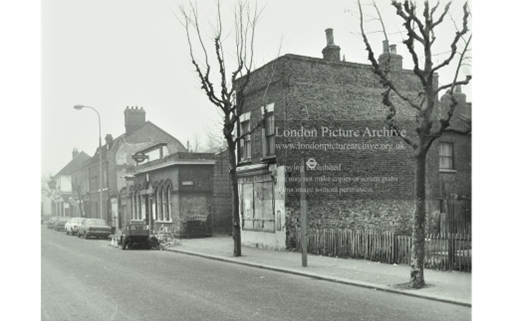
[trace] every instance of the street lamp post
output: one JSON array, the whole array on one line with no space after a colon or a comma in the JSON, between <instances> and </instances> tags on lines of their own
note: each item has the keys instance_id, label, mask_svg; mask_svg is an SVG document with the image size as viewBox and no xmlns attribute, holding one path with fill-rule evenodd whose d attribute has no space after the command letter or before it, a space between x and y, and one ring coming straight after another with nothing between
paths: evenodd
<instances>
[{"instance_id":1,"label":"street lamp post","mask_svg":"<svg viewBox=\"0 0 513 321\"><path fill-rule=\"evenodd\" d=\"M100 218L103 219L103 203L102 199L103 199L102 176L102 152L101 131L101 120L99 112L94 108L89 106L81 105L76 105L73 107L77 110L80 110L84 108L88 108L93 110L97 114L98 118L99 134L99 174L100 204Z\"/></svg>"}]
</instances>

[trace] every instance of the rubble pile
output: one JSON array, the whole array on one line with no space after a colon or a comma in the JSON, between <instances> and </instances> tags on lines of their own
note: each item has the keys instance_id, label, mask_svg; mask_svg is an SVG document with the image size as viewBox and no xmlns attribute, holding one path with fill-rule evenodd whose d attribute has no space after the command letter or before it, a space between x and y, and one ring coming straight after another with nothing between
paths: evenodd
<instances>
[{"instance_id":1,"label":"rubble pile","mask_svg":"<svg viewBox=\"0 0 513 321\"><path fill-rule=\"evenodd\" d=\"M181 241L173 236L171 233L162 231L160 231L154 234L154 236L158 241L158 245L152 248L162 250L173 247L181 245Z\"/></svg>"}]
</instances>

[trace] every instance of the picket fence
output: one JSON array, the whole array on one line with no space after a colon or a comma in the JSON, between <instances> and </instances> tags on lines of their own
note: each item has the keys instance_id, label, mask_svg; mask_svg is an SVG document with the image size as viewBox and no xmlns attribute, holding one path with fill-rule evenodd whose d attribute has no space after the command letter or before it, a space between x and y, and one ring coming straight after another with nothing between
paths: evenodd
<instances>
[{"instance_id":1,"label":"picket fence","mask_svg":"<svg viewBox=\"0 0 513 321\"><path fill-rule=\"evenodd\" d=\"M392 232L368 230L330 229L309 229L307 252L312 254L336 257L346 257L378 261L384 263L409 264L411 256L412 236L396 235ZM427 234L425 240L425 268L441 270L455 270L471 272L471 264L472 252L470 235L441 233L442 234ZM301 231L299 227L296 231L296 251L302 251L301 236Z\"/></svg>"}]
</instances>

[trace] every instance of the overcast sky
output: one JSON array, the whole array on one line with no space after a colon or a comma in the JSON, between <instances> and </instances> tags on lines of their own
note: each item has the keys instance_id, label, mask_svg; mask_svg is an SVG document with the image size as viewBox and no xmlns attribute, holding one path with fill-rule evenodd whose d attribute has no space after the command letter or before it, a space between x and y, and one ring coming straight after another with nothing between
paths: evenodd
<instances>
[{"instance_id":1,"label":"overcast sky","mask_svg":"<svg viewBox=\"0 0 513 321\"><path fill-rule=\"evenodd\" d=\"M202 139L209 128L214 128L219 116L200 90L199 82L191 64L184 30L176 18L178 1L168 0L42 0L42 146L42 174L55 174L71 160L73 147L92 156L98 144L97 114L90 110L75 111L72 105L81 104L92 106L98 110L102 119L102 141L107 133L115 138L124 132L124 109L128 106L142 106L146 111L146 118L178 139L185 145L197 135ZM355 1L328 0L308 1L281 0L277 1L258 1L259 7L264 9L262 18L258 26L255 50L257 67L277 57L278 51L282 54L290 53L321 58L326 42L324 29L334 28L335 43L341 47L341 53L350 62L367 63L365 49L360 36ZM405 68L411 68L411 60L398 32L401 25L388 1L378 0L392 43L398 43L398 53L403 55ZM453 23L449 20L438 32L439 53L446 51L455 31ZM201 1L198 5L204 23L215 18L211 2ZM228 35L231 30L231 11L234 1L224 0L223 5L225 16L223 23ZM370 33L372 44L377 54L382 52L382 33ZM453 1L454 18L461 27L462 1ZM441 83L449 82L452 77L452 71L440 73ZM368 31L377 31L377 25L372 23L367 24ZM225 51L233 49L227 37ZM471 101L470 87L464 90ZM465 68L464 74L471 74L471 68ZM443 58L437 56L435 63Z\"/></svg>"}]
</instances>

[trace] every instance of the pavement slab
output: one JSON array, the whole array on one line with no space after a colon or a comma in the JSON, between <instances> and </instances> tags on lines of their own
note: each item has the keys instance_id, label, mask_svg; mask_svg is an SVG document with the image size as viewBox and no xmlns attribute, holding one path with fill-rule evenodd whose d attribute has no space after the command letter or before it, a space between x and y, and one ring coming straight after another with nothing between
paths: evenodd
<instances>
[{"instance_id":1,"label":"pavement slab","mask_svg":"<svg viewBox=\"0 0 513 321\"><path fill-rule=\"evenodd\" d=\"M182 245L166 249L170 251L240 264L300 275L335 282L342 283L384 291L466 306L471 306L471 273L461 272L440 271L425 269L426 287L421 289L408 289L403 286L408 280L410 269L407 265L388 264L357 259L327 257L308 254L308 267L302 267L301 252L277 251L247 247L243 247L242 257L232 257L233 241L230 236L215 236L210 238L194 239L182 239Z\"/></svg>"}]
</instances>

